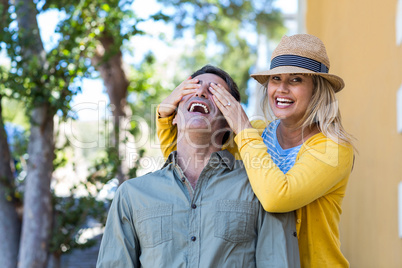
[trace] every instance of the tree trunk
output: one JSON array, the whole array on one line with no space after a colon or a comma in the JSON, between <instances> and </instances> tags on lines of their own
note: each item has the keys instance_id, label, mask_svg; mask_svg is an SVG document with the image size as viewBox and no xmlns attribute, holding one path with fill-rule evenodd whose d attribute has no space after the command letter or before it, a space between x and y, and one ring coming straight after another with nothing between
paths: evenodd
<instances>
[{"instance_id":1,"label":"tree trunk","mask_svg":"<svg viewBox=\"0 0 402 268\"><path fill-rule=\"evenodd\" d=\"M53 121L54 113L48 102L44 101L31 108L31 132L29 140L28 151L29 157L28 161L27 176L25 182L23 219L19 255L19 259L18 268L24 268L28 267L37 268L41 268L46 267L47 262L49 238L51 230L52 213L50 185L53 170L54 148L53 133L54 135L54 123ZM17 16L19 36L18 42L21 46L22 57L24 62L29 62L34 59L40 66L45 67L47 63L38 25L36 18L37 12L35 5L32 0L15 0L15 8ZM30 68L29 64L24 68Z\"/></svg>"},{"instance_id":2,"label":"tree trunk","mask_svg":"<svg viewBox=\"0 0 402 268\"><path fill-rule=\"evenodd\" d=\"M128 174L130 154L130 147L125 146L124 141L132 135L126 129L129 125L129 119L131 115L131 111L126 101L127 94L129 83L123 65L122 54L119 48L115 53L105 60L105 51L109 52L114 49L115 44L112 37L105 36L105 37L100 38L100 43L97 48L96 56L92 59L92 63L99 72L105 84L112 108L113 120L112 145L115 149L119 159L120 163L117 169L117 177L120 184L128 179Z\"/></svg>"},{"instance_id":3,"label":"tree trunk","mask_svg":"<svg viewBox=\"0 0 402 268\"><path fill-rule=\"evenodd\" d=\"M57 253L53 253L55 254L49 254L48 261L48 263L47 268L60 268L61 266L61 255Z\"/></svg>"},{"instance_id":4,"label":"tree trunk","mask_svg":"<svg viewBox=\"0 0 402 268\"><path fill-rule=\"evenodd\" d=\"M6 189L14 187L14 182L13 184L14 177L12 173L10 152L2 116L2 105L1 100L2 96L0 94L0 169L0 242L0 262L2 267L9 268L15 268L17 264L19 243L21 223L18 217L14 204L6 198Z\"/></svg>"},{"instance_id":5,"label":"tree trunk","mask_svg":"<svg viewBox=\"0 0 402 268\"><path fill-rule=\"evenodd\" d=\"M53 169L54 149L53 134L54 130L53 115L45 105L41 107L35 107L32 111L31 119L32 123L28 151L29 156L28 165L28 169L25 186L22 233L20 245L19 268L24 268L29 267L36 268L41 268L46 267L48 252L49 237L51 230L51 217L52 211L51 200L50 183Z\"/></svg>"}]
</instances>

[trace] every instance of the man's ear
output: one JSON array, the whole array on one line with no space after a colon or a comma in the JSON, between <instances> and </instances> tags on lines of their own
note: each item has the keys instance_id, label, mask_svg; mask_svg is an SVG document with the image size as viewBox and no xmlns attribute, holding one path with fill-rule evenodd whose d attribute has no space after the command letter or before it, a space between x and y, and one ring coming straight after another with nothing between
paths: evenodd
<instances>
[{"instance_id":1,"label":"man's ear","mask_svg":"<svg viewBox=\"0 0 402 268\"><path fill-rule=\"evenodd\" d=\"M173 119L172 123L173 125L177 125L177 112Z\"/></svg>"}]
</instances>

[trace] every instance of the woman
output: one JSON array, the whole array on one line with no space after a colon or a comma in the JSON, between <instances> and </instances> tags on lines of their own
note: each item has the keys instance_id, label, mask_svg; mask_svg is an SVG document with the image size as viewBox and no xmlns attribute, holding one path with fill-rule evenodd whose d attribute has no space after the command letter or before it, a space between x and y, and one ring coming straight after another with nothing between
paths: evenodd
<instances>
[{"instance_id":1,"label":"woman","mask_svg":"<svg viewBox=\"0 0 402 268\"><path fill-rule=\"evenodd\" d=\"M330 65L324 45L321 40L314 36L305 34L290 36L284 36L272 56L270 70L250 75L265 87L264 109L268 110L267 102L277 120L266 124L261 121L250 122L240 105L218 85L211 85L210 89L214 96L215 103L222 112L236 136L234 137L235 145L227 147L233 154L237 151L244 162L253 190L267 212L283 212L296 211L296 223L301 263L301 267L348 267L349 263L340 251L339 226L342 202L353 163L353 147L351 143L351 136L343 129L335 95L345 86L341 77L328 73ZM172 117L159 118L158 127L158 135L163 145L168 145L176 138L174 129L169 123ZM171 95L191 94L193 82L179 88ZM160 109L168 104L175 105L171 98L162 103ZM175 147L169 146L164 149L164 155ZM162 113L160 117L168 115Z\"/></svg>"}]
</instances>

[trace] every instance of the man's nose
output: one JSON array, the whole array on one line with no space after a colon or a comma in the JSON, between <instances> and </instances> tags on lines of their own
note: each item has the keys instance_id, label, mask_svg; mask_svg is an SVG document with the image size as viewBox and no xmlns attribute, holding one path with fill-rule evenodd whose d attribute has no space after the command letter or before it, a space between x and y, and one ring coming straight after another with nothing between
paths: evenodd
<instances>
[{"instance_id":1,"label":"man's nose","mask_svg":"<svg viewBox=\"0 0 402 268\"><path fill-rule=\"evenodd\" d=\"M210 83L202 83L202 84L196 91L195 96L204 98L208 99L209 97L209 89L208 89L210 85Z\"/></svg>"}]
</instances>

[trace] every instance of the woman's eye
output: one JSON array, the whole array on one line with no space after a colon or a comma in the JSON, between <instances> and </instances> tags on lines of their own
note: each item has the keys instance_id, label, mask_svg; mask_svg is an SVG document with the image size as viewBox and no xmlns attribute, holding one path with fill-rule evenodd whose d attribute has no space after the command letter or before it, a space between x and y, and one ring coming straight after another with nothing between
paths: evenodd
<instances>
[{"instance_id":1,"label":"woman's eye","mask_svg":"<svg viewBox=\"0 0 402 268\"><path fill-rule=\"evenodd\" d=\"M302 80L302 78L300 77L296 77L291 80L293 82L301 82Z\"/></svg>"},{"instance_id":2,"label":"woman's eye","mask_svg":"<svg viewBox=\"0 0 402 268\"><path fill-rule=\"evenodd\" d=\"M280 80L280 77L278 76L271 76L271 79L274 80Z\"/></svg>"}]
</instances>

